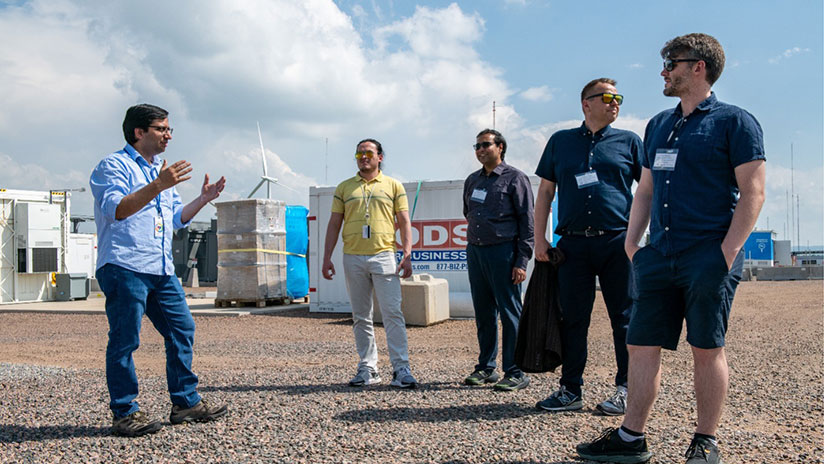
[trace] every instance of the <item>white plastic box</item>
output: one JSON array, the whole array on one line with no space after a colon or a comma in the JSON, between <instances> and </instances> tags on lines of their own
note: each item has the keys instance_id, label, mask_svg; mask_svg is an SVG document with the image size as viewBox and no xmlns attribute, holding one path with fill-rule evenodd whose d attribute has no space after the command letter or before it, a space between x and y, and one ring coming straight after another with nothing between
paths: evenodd
<instances>
[{"instance_id":1,"label":"white plastic box","mask_svg":"<svg viewBox=\"0 0 825 464\"><path fill-rule=\"evenodd\" d=\"M428 326L449 319L449 287L447 279L435 278L428 274L415 274L409 278L401 280L402 302L402 311L407 325L416 326ZM377 300L374 295L373 310L373 322L382 324L382 315Z\"/></svg>"}]
</instances>

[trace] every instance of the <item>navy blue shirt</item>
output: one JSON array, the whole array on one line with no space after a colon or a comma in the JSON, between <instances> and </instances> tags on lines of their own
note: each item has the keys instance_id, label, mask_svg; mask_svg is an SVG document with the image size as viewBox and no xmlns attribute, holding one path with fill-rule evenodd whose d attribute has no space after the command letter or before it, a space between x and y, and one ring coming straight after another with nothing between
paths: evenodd
<instances>
[{"instance_id":1,"label":"navy blue shirt","mask_svg":"<svg viewBox=\"0 0 825 464\"><path fill-rule=\"evenodd\" d=\"M674 170L652 169L653 187L650 230L652 246L663 254L668 255L684 250L701 241L724 238L728 231L739 195L734 169L739 165L752 161L765 159L762 129L755 117L741 108L718 101L713 93L688 116L682 117L681 103L673 109L663 111L650 120L645 131L645 153L643 164L645 168L655 167L657 152L666 149L677 149Z\"/></svg>"},{"instance_id":2,"label":"navy blue shirt","mask_svg":"<svg viewBox=\"0 0 825 464\"><path fill-rule=\"evenodd\" d=\"M475 245L492 245L515 240L517 244L517 255L514 266L525 270L532 255L534 240L533 195L529 179L523 172L502 162L488 176L483 168L469 175L464 184L463 199L463 213L468 222L467 235L468 243Z\"/></svg>"},{"instance_id":3,"label":"navy blue shirt","mask_svg":"<svg viewBox=\"0 0 825 464\"><path fill-rule=\"evenodd\" d=\"M554 233L561 235L566 231L583 231L589 228L609 231L626 230L632 203L631 186L634 180L639 181L641 173L642 142L638 135L630 131L615 129L608 125L594 134L583 124L578 128L558 131L551 136L545 148L536 171L537 175L556 184L558 189L558 223ZM580 187L575 176L594 170L599 182Z\"/></svg>"}]
</instances>

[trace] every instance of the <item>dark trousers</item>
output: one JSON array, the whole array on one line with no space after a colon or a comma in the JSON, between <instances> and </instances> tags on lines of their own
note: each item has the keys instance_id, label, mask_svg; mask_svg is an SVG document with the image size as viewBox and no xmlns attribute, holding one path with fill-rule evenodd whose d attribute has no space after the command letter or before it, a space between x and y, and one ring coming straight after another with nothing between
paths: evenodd
<instances>
[{"instance_id":1,"label":"dark trousers","mask_svg":"<svg viewBox=\"0 0 825 464\"><path fill-rule=\"evenodd\" d=\"M587 357L587 337L595 296L595 279L597 275L611 324L617 369L615 385L627 386L628 354L626 344L626 334L632 306L632 266L624 251L625 231L595 237L563 236L556 246L563 251L566 258L559 270L559 283L562 318L561 330L563 363L560 384L575 393L580 394Z\"/></svg>"},{"instance_id":2,"label":"dark trousers","mask_svg":"<svg viewBox=\"0 0 825 464\"><path fill-rule=\"evenodd\" d=\"M521 285L513 285L512 272L516 255L516 245L513 241L501 244L486 246L467 245L467 265L476 322L479 347L479 358L475 369L494 370L496 366L498 331L497 319L501 318L502 332L502 369L506 376L520 377L524 373L515 365L515 348L518 330L518 325L522 310Z\"/></svg>"}]
</instances>

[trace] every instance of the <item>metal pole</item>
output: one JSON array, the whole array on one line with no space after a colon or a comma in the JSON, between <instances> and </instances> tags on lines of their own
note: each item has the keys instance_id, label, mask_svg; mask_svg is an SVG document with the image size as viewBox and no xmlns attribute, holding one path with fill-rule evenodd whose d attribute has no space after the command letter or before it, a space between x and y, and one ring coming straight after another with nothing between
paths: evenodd
<instances>
[{"instance_id":1,"label":"metal pole","mask_svg":"<svg viewBox=\"0 0 825 464\"><path fill-rule=\"evenodd\" d=\"M793 210L794 186L794 179L793 156L793 143L791 143L791 197L790 195L791 201L791 240L793 240L794 211ZM793 244L792 242L791 247L793 251ZM798 240L797 243L798 246Z\"/></svg>"}]
</instances>

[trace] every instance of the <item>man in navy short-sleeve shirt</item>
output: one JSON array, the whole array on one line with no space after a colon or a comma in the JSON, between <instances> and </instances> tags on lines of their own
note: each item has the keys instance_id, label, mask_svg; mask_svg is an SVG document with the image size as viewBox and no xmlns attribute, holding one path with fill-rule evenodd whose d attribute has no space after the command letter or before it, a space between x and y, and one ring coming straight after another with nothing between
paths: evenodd
<instances>
[{"instance_id":1,"label":"man in navy short-sleeve shirt","mask_svg":"<svg viewBox=\"0 0 825 464\"><path fill-rule=\"evenodd\" d=\"M680 104L653 117L646 128L642 177L633 202L625 247L633 263L638 295L635 300L627 337L630 362L628 409L621 428L611 430L593 442L580 444L576 449L582 458L610 462L645 462L651 458L643 432L659 388L661 348L676 350L684 322L694 361L694 382L697 416L695 433L686 453L688 464L721 462L715 436L728 386L728 369L724 347L729 314L734 293L741 276L743 261L742 247L756 221L764 201L765 157L761 127L753 116L741 108L718 101L711 87L724 70L724 51L716 39L704 34L690 34L669 40L660 53L664 60L664 95L680 97ZM642 249L638 244L649 221L651 242Z\"/></svg>"},{"instance_id":2,"label":"man in navy short-sleeve shirt","mask_svg":"<svg viewBox=\"0 0 825 464\"><path fill-rule=\"evenodd\" d=\"M576 410L583 408L582 394L583 375L587 358L587 336L594 302L597 276L611 323L616 361L615 393L596 407L606 415L624 415L626 405L628 356L625 340L632 302L631 295L631 264L624 251L624 243L632 199L631 186L641 173L642 140L634 133L609 126L617 119L623 96L618 94L614 79L600 78L589 82L581 91L581 104L585 119L580 127L554 133L547 144L535 173L542 177L535 208L536 260L547 261L549 244L545 237L547 222L555 192L558 187L558 224L554 231L561 237L557 245L566 258L559 270L559 295L561 311L562 372L559 389L537 404L537 408L550 412Z\"/></svg>"}]
</instances>

